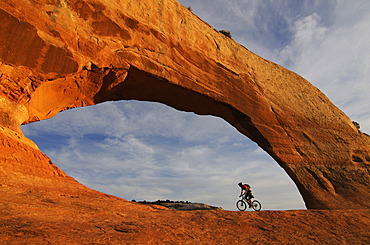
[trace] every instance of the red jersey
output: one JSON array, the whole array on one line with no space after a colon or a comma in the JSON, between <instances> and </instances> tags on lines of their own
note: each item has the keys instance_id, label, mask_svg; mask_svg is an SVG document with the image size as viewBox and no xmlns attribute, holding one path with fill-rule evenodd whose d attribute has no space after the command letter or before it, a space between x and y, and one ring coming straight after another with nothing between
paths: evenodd
<instances>
[{"instance_id":1,"label":"red jersey","mask_svg":"<svg viewBox=\"0 0 370 245\"><path fill-rule=\"evenodd\" d=\"M241 186L242 190L248 191L250 188L251 187L247 184L245 184Z\"/></svg>"}]
</instances>

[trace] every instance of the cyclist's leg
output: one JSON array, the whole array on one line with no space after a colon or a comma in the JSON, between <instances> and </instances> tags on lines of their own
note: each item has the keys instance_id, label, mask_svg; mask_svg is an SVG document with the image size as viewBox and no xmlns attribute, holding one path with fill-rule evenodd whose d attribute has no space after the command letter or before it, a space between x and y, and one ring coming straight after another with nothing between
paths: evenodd
<instances>
[{"instance_id":1,"label":"cyclist's leg","mask_svg":"<svg viewBox=\"0 0 370 245\"><path fill-rule=\"evenodd\" d=\"M252 206L252 195L250 191L248 191L245 196L246 199L250 209Z\"/></svg>"},{"instance_id":2,"label":"cyclist's leg","mask_svg":"<svg viewBox=\"0 0 370 245\"><path fill-rule=\"evenodd\" d=\"M243 197L246 201L248 198L247 192L246 191L243 195Z\"/></svg>"},{"instance_id":3,"label":"cyclist's leg","mask_svg":"<svg viewBox=\"0 0 370 245\"><path fill-rule=\"evenodd\" d=\"M248 194L247 193L244 197L244 200L245 198L247 205L248 203L249 209L251 206L251 200Z\"/></svg>"}]
</instances>

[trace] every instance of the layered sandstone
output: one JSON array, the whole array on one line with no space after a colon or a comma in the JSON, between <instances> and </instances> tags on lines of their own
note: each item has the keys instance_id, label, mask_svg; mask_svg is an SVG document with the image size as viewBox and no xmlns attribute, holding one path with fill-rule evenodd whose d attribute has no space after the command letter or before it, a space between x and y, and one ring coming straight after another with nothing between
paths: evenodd
<instances>
[{"instance_id":1,"label":"layered sandstone","mask_svg":"<svg viewBox=\"0 0 370 245\"><path fill-rule=\"evenodd\" d=\"M62 110L101 103L105 101L134 99L160 102L181 110L221 117L255 142L276 160L294 181L309 209L337 209L370 208L369 184L370 138L358 130L347 116L330 102L326 96L302 77L280 66L258 56L221 34L174 0L129 1L115 0L42 0L6 0L0 2L0 84L1 174L4 178L15 181L14 176L33 176L44 181L55 180L59 183L74 183L41 153L33 143L23 137L19 125L52 117Z\"/></svg>"}]
</instances>

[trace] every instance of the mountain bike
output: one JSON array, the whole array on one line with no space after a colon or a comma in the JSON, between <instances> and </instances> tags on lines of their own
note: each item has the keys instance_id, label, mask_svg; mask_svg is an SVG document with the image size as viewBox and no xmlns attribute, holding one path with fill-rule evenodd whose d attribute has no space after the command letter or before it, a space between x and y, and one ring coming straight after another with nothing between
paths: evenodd
<instances>
[{"instance_id":1,"label":"mountain bike","mask_svg":"<svg viewBox=\"0 0 370 245\"><path fill-rule=\"evenodd\" d=\"M245 195L243 195L241 199L236 202L236 207L237 205L238 210L243 211L245 211L247 207L251 208L256 211L260 211L262 206L261 207L261 203L257 200L247 199Z\"/></svg>"}]
</instances>

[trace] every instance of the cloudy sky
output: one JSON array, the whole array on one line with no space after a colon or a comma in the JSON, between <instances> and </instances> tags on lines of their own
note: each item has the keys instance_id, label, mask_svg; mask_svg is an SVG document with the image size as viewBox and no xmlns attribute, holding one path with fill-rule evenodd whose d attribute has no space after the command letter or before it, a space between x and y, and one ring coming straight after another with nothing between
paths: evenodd
<instances>
[{"instance_id":1,"label":"cloudy sky","mask_svg":"<svg viewBox=\"0 0 370 245\"><path fill-rule=\"evenodd\" d=\"M36 142L43 151L62 169L80 182L91 188L130 200L147 200L154 201L159 199L182 200L205 203L222 207L228 210L236 210L235 205L239 192L238 181L251 183L256 198L262 202L264 209L305 209L303 201L294 184L273 159L250 140L238 132L221 119L209 116L198 116L192 113L185 113L157 103L130 101L122 101L66 111L51 119L21 127L25 134ZM275 62L303 76L322 91L342 110L354 121L359 123L363 132L370 133L370 32L368 26L370 22L370 0L229 0L179 0L186 7L191 6L193 12L215 28L230 30L234 40L259 55Z\"/></svg>"}]
</instances>

